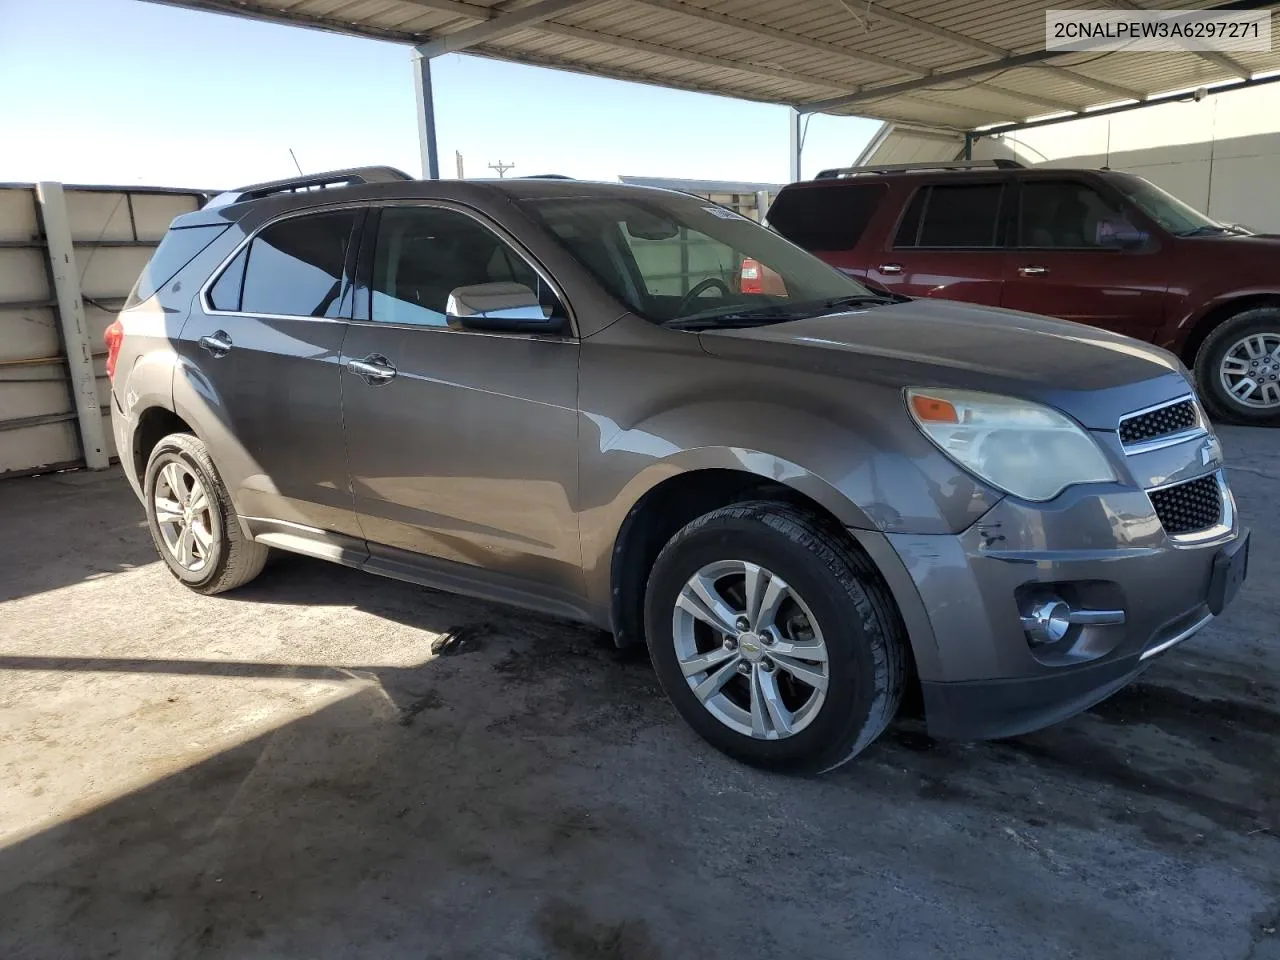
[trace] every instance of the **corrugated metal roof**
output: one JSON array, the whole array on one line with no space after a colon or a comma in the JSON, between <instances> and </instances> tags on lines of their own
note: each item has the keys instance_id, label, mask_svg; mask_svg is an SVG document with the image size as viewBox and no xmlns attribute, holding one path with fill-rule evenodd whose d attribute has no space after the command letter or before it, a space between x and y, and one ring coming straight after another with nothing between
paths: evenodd
<instances>
[{"instance_id":1,"label":"corrugated metal roof","mask_svg":"<svg viewBox=\"0 0 1280 960\"><path fill-rule=\"evenodd\" d=\"M492 32L465 49L477 55L747 99L792 104L804 110L821 103L823 112L859 115L957 131L1098 106L1280 70L1280 52L1221 55L1189 53L1072 53L1048 58L1043 54L1045 10L1053 8L1104 9L1118 5L1106 0L1001 0L818 0L542 0L152 0L172 5L420 45L465 37L479 25L492 24ZM1161 0L1160 8L1208 8L1218 0ZM503 18L511 16L517 23L504 31Z\"/></svg>"}]
</instances>

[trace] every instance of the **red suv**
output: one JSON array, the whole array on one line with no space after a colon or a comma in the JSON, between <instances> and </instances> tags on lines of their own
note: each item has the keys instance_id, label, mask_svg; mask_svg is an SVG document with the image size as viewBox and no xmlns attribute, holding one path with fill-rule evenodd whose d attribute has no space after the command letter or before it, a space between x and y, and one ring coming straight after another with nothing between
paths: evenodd
<instances>
[{"instance_id":1,"label":"red suv","mask_svg":"<svg viewBox=\"0 0 1280 960\"><path fill-rule=\"evenodd\" d=\"M825 171L815 180L784 187L769 212L769 223L784 236L851 275L903 295L947 298L1053 316L1105 328L1169 348L1194 370L1202 398L1218 418L1241 423L1280 425L1280 239L1217 223L1141 177L1109 170L1032 169L1004 160L993 164L905 165Z\"/></svg>"}]
</instances>

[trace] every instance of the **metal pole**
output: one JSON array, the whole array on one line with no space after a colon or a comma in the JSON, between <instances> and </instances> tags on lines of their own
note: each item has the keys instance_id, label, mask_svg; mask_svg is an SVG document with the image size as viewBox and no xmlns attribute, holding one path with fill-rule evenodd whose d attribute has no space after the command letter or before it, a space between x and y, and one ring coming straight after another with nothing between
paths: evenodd
<instances>
[{"instance_id":1,"label":"metal pole","mask_svg":"<svg viewBox=\"0 0 1280 960\"><path fill-rule=\"evenodd\" d=\"M92 349L86 324L63 186L56 182L41 182L36 187L68 367L71 390L76 412L86 465L93 470L106 469L109 465L102 411L99 404Z\"/></svg>"},{"instance_id":2,"label":"metal pole","mask_svg":"<svg viewBox=\"0 0 1280 960\"><path fill-rule=\"evenodd\" d=\"M972 150L975 137L972 132L966 132L964 137L963 160L968 161L972 161Z\"/></svg>"},{"instance_id":3,"label":"metal pole","mask_svg":"<svg viewBox=\"0 0 1280 960\"><path fill-rule=\"evenodd\" d=\"M419 140L424 178L435 180L440 179L430 64L430 58L415 54L414 61L414 71Z\"/></svg>"},{"instance_id":4,"label":"metal pole","mask_svg":"<svg viewBox=\"0 0 1280 960\"><path fill-rule=\"evenodd\" d=\"M760 190L755 193L755 198L757 219L759 223L764 224L766 220L766 216L769 205L769 194L768 190Z\"/></svg>"},{"instance_id":5,"label":"metal pole","mask_svg":"<svg viewBox=\"0 0 1280 960\"><path fill-rule=\"evenodd\" d=\"M801 114L793 108L790 112L789 119L789 139L790 143L789 156L789 182L798 182L801 177L801 153L802 149L801 134Z\"/></svg>"}]
</instances>

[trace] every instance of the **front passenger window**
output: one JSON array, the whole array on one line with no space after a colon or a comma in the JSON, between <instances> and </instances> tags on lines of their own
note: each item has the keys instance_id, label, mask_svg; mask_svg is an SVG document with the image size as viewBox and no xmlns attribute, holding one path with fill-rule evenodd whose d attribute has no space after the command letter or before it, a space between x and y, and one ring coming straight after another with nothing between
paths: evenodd
<instances>
[{"instance_id":1,"label":"front passenger window","mask_svg":"<svg viewBox=\"0 0 1280 960\"><path fill-rule=\"evenodd\" d=\"M500 237L468 215L441 207L389 207L381 210L375 243L370 317L377 322L432 326L446 326L445 310L450 293L458 287L501 282L522 284L536 293L549 317L563 311L554 294L530 265Z\"/></svg>"}]
</instances>

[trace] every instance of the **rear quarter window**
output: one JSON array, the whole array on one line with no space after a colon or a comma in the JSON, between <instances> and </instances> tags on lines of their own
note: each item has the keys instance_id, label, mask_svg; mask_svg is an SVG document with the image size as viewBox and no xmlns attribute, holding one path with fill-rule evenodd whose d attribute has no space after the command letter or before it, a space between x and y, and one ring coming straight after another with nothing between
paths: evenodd
<instances>
[{"instance_id":1,"label":"rear quarter window","mask_svg":"<svg viewBox=\"0 0 1280 960\"><path fill-rule=\"evenodd\" d=\"M845 251L855 248L886 192L885 184L836 183L819 187L808 186L782 191L768 212L768 222L779 234L808 251Z\"/></svg>"},{"instance_id":2,"label":"rear quarter window","mask_svg":"<svg viewBox=\"0 0 1280 960\"><path fill-rule=\"evenodd\" d=\"M126 309L148 299L172 279L201 252L229 227L225 224L171 228L162 240L139 277L125 305Z\"/></svg>"}]
</instances>

